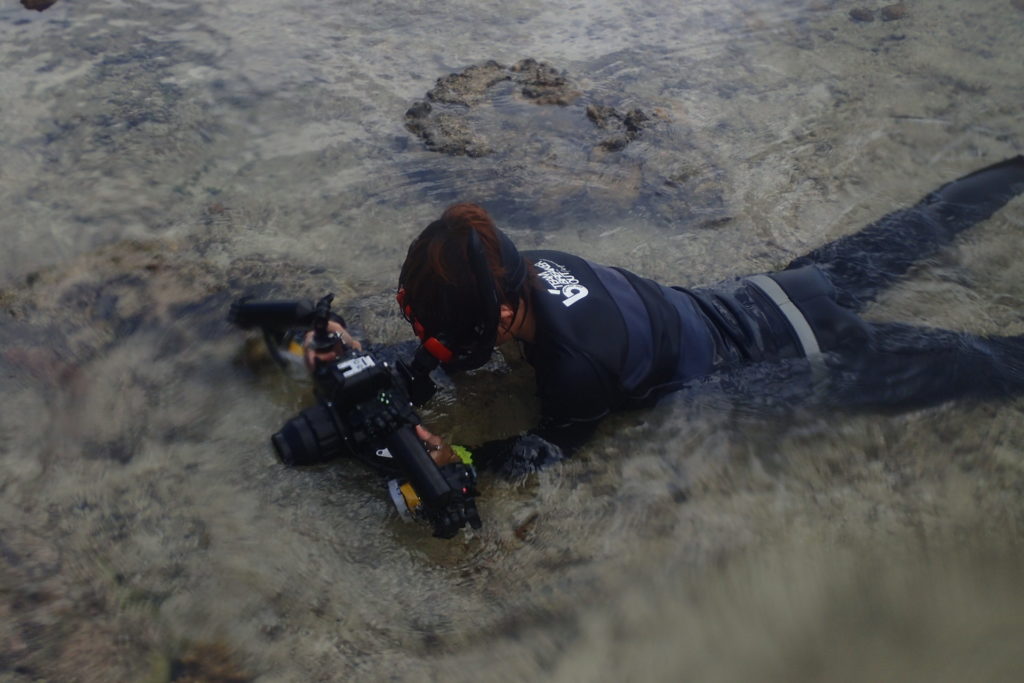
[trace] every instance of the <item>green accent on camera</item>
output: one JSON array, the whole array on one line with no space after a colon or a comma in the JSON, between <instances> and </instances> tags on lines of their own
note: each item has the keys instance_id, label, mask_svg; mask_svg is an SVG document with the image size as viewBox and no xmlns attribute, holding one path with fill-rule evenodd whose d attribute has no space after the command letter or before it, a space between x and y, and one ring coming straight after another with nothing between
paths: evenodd
<instances>
[{"instance_id":1,"label":"green accent on camera","mask_svg":"<svg viewBox=\"0 0 1024 683\"><path fill-rule=\"evenodd\" d=\"M452 445L451 448L454 454L461 460L463 464L472 465L472 453L465 447L457 445Z\"/></svg>"}]
</instances>

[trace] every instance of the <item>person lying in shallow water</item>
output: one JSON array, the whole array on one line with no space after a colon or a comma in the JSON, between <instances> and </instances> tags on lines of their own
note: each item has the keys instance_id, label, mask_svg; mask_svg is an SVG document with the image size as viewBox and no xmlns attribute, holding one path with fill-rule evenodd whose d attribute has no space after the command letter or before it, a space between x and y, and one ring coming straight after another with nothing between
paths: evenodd
<instances>
[{"instance_id":1,"label":"person lying in shallow water","mask_svg":"<svg viewBox=\"0 0 1024 683\"><path fill-rule=\"evenodd\" d=\"M848 406L915 408L963 397L999 397L1024 392L1024 336L983 337L940 329L864 321L857 313L918 261L934 254L965 229L987 218L1024 189L1024 157L1016 156L943 185L910 208L898 210L852 234L819 247L776 272L738 277L711 286L689 289L665 286L622 269L595 264L579 256L552 250L519 251L480 205L451 205L412 242L400 274L397 299L421 344L451 374L485 365L496 346L515 339L535 371L541 413L538 425L527 433L472 448L474 465L515 477L568 456L591 436L601 419L616 409L640 406L713 375L757 364L797 361L821 397ZM442 439L421 426L416 429L440 465L457 457Z\"/></svg>"}]
</instances>

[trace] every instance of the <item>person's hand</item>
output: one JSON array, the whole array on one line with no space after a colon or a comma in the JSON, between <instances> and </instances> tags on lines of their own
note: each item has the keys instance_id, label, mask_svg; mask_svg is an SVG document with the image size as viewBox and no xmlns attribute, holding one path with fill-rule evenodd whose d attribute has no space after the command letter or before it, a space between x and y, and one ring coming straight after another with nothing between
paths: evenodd
<instances>
[{"instance_id":1,"label":"person's hand","mask_svg":"<svg viewBox=\"0 0 1024 683\"><path fill-rule=\"evenodd\" d=\"M447 443L439 436L433 434L421 425L417 425L415 428L417 436L424 444L427 451L438 466L442 466L448 464L462 462Z\"/></svg>"},{"instance_id":2,"label":"person's hand","mask_svg":"<svg viewBox=\"0 0 1024 683\"><path fill-rule=\"evenodd\" d=\"M307 369L312 373L316 366L316 361L327 362L333 361L347 348L361 350L362 346L358 340L354 339L342 325L334 320L329 320L327 327L328 333L338 333L340 338L338 344L328 350L318 352L313 349L312 342L314 335L314 330L308 331L305 336L303 345L304 349L304 359Z\"/></svg>"}]
</instances>

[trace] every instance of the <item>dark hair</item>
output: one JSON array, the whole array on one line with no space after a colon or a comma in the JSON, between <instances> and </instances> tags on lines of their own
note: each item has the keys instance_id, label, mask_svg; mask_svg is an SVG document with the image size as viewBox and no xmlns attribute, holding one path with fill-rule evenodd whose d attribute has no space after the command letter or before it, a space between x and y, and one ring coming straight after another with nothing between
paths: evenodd
<instances>
[{"instance_id":1,"label":"dark hair","mask_svg":"<svg viewBox=\"0 0 1024 683\"><path fill-rule=\"evenodd\" d=\"M485 307L494 305L492 293L497 295L498 305L507 305L517 314L521 300L529 300L529 267L512 243L497 227L484 208L470 203L460 203L448 207L439 219L426 227L410 246L400 274L399 288L404 291L404 305L424 328L427 335L443 333L457 342L476 338L488 314ZM482 268L474 266L474 259L478 260L483 256L491 283L480 283L478 275Z\"/></svg>"}]
</instances>

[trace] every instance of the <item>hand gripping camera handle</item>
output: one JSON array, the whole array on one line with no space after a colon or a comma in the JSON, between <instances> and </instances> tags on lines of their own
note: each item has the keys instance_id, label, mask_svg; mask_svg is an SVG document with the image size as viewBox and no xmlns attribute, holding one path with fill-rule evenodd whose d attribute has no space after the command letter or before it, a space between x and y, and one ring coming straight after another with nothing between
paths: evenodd
<instances>
[{"instance_id":1,"label":"hand gripping camera handle","mask_svg":"<svg viewBox=\"0 0 1024 683\"><path fill-rule=\"evenodd\" d=\"M445 506L454 491L441 473L437 465L426 451L416 435L413 427L407 426L394 431L387 437L385 444L400 469L405 473L416 492L429 508L437 508Z\"/></svg>"}]
</instances>

